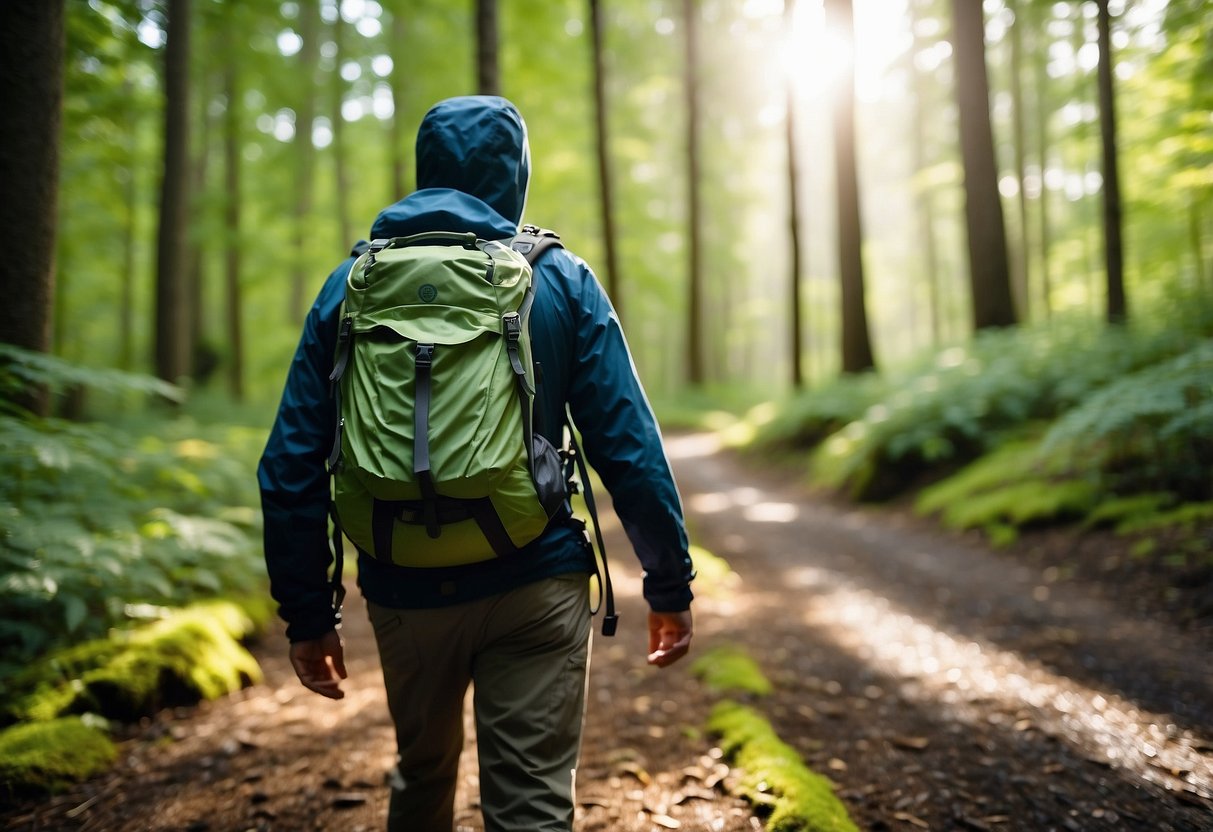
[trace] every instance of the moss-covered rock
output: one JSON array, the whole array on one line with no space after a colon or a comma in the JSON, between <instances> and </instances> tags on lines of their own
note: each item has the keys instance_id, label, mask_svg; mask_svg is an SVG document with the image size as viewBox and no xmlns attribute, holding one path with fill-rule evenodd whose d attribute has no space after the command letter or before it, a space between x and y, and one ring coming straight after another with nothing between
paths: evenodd
<instances>
[{"instance_id":1,"label":"moss-covered rock","mask_svg":"<svg viewBox=\"0 0 1213 832\"><path fill-rule=\"evenodd\" d=\"M164 707L217 698L261 679L260 667L240 642L254 632L257 625L244 609L231 602L215 601L191 606L136 629L113 632L109 638L81 644L57 653L13 681L11 689L22 692L6 706L10 721L45 721L67 714L93 713L121 721L132 721Z\"/></svg>"},{"instance_id":2,"label":"moss-covered rock","mask_svg":"<svg viewBox=\"0 0 1213 832\"><path fill-rule=\"evenodd\" d=\"M0 731L0 797L7 801L20 797L51 793L105 770L116 758L117 750L104 731L79 717L66 717L45 722L25 723Z\"/></svg>"},{"instance_id":3,"label":"moss-covered rock","mask_svg":"<svg viewBox=\"0 0 1213 832\"><path fill-rule=\"evenodd\" d=\"M742 771L738 792L750 801L770 808L772 812L765 828L770 832L858 832L845 807L835 795L830 781L806 767L797 752L779 739L768 721L753 709L726 699L715 707L708 721L709 730L720 736L722 750Z\"/></svg>"}]
</instances>

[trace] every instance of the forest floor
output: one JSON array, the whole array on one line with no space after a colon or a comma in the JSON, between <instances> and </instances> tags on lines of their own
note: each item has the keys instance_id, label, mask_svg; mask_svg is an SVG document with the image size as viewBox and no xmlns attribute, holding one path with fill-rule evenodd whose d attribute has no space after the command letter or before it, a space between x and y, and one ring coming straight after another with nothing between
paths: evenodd
<instances>
[{"instance_id":1,"label":"forest floor","mask_svg":"<svg viewBox=\"0 0 1213 832\"><path fill-rule=\"evenodd\" d=\"M1134 567L1125 542L1109 537L1042 534L995 552L976 540L948 534L896 507L859 508L809 494L795 478L720 452L709 436L686 435L668 442L696 542L726 558L741 580L738 586L697 599L693 657L661 672L645 665L646 637L638 571L616 522L607 526L621 619L618 637L594 639L586 731L578 782L578 832L762 829L750 806L726 793L732 773L702 726L717 697L693 677L692 658L715 646L738 645L751 654L774 684L774 693L753 703L815 770L829 777L860 830L1151 830L1213 831L1213 581L1208 573L1173 575ZM293 677L280 632L256 648L266 680L224 700L162 713L130 732L115 770L57 797L0 814L0 824L11 830L372 830L382 828L393 743L372 636L361 606L352 592L344 631L350 675L345 699L334 703L306 692ZM474 739L469 728L456 812L457 829L483 830L476 800Z\"/></svg>"}]
</instances>

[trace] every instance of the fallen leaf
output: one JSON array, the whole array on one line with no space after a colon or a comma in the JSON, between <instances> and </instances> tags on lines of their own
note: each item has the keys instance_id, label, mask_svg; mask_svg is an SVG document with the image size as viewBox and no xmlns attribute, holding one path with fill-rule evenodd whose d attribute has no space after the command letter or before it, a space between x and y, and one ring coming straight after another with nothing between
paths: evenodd
<instances>
[{"instance_id":1,"label":"fallen leaf","mask_svg":"<svg viewBox=\"0 0 1213 832\"><path fill-rule=\"evenodd\" d=\"M650 820L657 825L667 829L679 829L681 826L681 822L665 814L651 814Z\"/></svg>"},{"instance_id":2,"label":"fallen leaf","mask_svg":"<svg viewBox=\"0 0 1213 832\"><path fill-rule=\"evenodd\" d=\"M847 763L839 758L831 758L827 764L830 769L834 771L847 771Z\"/></svg>"},{"instance_id":3,"label":"fallen leaf","mask_svg":"<svg viewBox=\"0 0 1213 832\"><path fill-rule=\"evenodd\" d=\"M922 750L928 747L930 740L926 737L900 736L893 736L889 741L896 747L908 750Z\"/></svg>"}]
</instances>

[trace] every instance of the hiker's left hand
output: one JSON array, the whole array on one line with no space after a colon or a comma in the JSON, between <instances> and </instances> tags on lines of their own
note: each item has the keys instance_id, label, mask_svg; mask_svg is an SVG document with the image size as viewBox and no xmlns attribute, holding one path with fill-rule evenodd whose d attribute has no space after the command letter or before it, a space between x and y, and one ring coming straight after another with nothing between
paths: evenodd
<instances>
[{"instance_id":1,"label":"hiker's left hand","mask_svg":"<svg viewBox=\"0 0 1213 832\"><path fill-rule=\"evenodd\" d=\"M650 612L648 620L650 639L649 653L647 657L648 663L660 667L665 667L675 662L688 652L693 632L692 614L689 610L678 612Z\"/></svg>"},{"instance_id":2,"label":"hiker's left hand","mask_svg":"<svg viewBox=\"0 0 1213 832\"><path fill-rule=\"evenodd\" d=\"M345 694L340 688L340 680L348 677L344 662L342 641L336 630L331 630L318 639L294 642L290 646L290 661L301 683L310 690L331 699L342 699Z\"/></svg>"}]
</instances>

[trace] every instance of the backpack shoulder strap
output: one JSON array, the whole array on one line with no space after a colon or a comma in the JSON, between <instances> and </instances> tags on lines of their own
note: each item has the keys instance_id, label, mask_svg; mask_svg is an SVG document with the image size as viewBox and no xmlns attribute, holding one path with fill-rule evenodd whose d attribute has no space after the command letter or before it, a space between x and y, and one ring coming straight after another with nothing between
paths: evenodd
<instances>
[{"instance_id":1,"label":"backpack shoulder strap","mask_svg":"<svg viewBox=\"0 0 1213 832\"><path fill-rule=\"evenodd\" d=\"M522 227L519 234L514 237L510 246L525 257L529 264L533 267L542 255L551 248L564 248L558 233L529 224Z\"/></svg>"}]
</instances>

